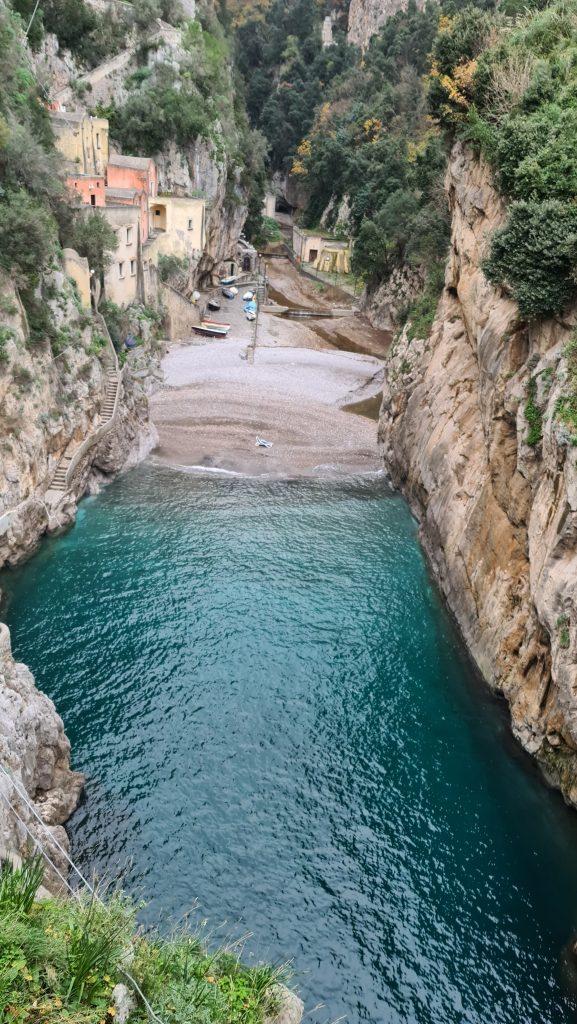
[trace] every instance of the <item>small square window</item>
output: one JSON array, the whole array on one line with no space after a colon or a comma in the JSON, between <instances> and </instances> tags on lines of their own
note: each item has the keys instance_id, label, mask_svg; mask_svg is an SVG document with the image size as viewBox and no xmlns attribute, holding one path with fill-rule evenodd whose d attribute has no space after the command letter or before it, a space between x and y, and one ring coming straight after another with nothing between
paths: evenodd
<instances>
[{"instance_id":1,"label":"small square window","mask_svg":"<svg viewBox=\"0 0 577 1024\"><path fill-rule=\"evenodd\" d=\"M124 262L119 262L118 266L119 276L120 279L123 279L125 275L124 272Z\"/></svg>"}]
</instances>

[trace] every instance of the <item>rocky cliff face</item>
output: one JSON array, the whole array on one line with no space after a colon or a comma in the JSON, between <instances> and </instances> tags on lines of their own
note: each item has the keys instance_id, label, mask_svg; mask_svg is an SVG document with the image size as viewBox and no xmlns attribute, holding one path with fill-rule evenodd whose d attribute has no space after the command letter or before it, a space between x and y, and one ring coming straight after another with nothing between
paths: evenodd
<instances>
[{"instance_id":1,"label":"rocky cliff face","mask_svg":"<svg viewBox=\"0 0 577 1024\"><path fill-rule=\"evenodd\" d=\"M48 338L34 339L16 289L6 275L0 277L0 299L4 355L0 363L0 564L15 564L31 552L44 532L73 520L77 501L93 483L96 476L110 475L131 464L153 446L156 437L149 421L147 395L151 385L155 356L143 348L130 356L124 378L120 413L116 427L82 461L66 500L55 513L45 495L62 455L71 451L100 424L106 388L105 350L90 316L79 308L69 281L60 270L55 270L48 285L52 299L47 300L58 329L56 357Z\"/></svg>"},{"instance_id":2,"label":"rocky cliff face","mask_svg":"<svg viewBox=\"0 0 577 1024\"><path fill-rule=\"evenodd\" d=\"M364 50L368 46L370 39L380 28L390 16L401 10L406 10L408 6L408 0L351 0L349 9L348 30L348 41ZM416 6L421 7L425 4L419 0Z\"/></svg>"},{"instance_id":3,"label":"rocky cliff face","mask_svg":"<svg viewBox=\"0 0 577 1024\"><path fill-rule=\"evenodd\" d=\"M206 216L206 238L205 249L188 286L190 291L199 284L205 283L224 261L235 258L238 242L246 217L247 208L244 196L239 186L234 184L234 172L232 176L232 189L229 183L230 174L229 159L223 149L219 152L214 142L200 137L184 150L172 144L155 156L159 177L159 190L179 195L201 194L207 199Z\"/></svg>"},{"instance_id":4,"label":"rocky cliff face","mask_svg":"<svg viewBox=\"0 0 577 1024\"><path fill-rule=\"evenodd\" d=\"M452 153L446 183L452 215L452 238L445 287L430 338L410 341L405 330L395 345L387 369L380 427L383 454L394 483L405 492L420 523L421 537L438 580L474 658L490 685L504 694L509 702L514 731L527 750L536 756L550 779L577 805L577 450L554 411L567 379L564 349L577 321L575 309L562 319L528 326L520 321L515 303L489 285L480 269L488 238L506 215L487 167L458 145ZM529 445L526 413L529 388L542 416L542 441Z\"/></svg>"},{"instance_id":5,"label":"rocky cliff face","mask_svg":"<svg viewBox=\"0 0 577 1024\"><path fill-rule=\"evenodd\" d=\"M35 687L34 680L26 666L15 662L11 653L8 628L0 623L0 762L3 767L0 773L0 858L18 859L33 849L35 836L45 845L55 866L66 877L66 859L49 838L54 837L63 849L68 850L68 839L62 824L76 807L83 784L83 776L70 770L70 745L64 733L63 725L52 702ZM44 881L48 888L57 892L62 884L56 873L48 870ZM38 818L48 827L43 828Z\"/></svg>"},{"instance_id":6,"label":"rocky cliff face","mask_svg":"<svg viewBox=\"0 0 577 1024\"><path fill-rule=\"evenodd\" d=\"M115 426L80 460L70 489L55 506L47 494L59 459L87 437L101 422L106 389L106 370L102 358L105 349L92 318L80 309L69 281L57 268L46 285L57 334L50 344L47 338L34 339L15 286L5 275L0 278L1 339L0 380L0 564L15 564L31 553L44 533L73 521L80 496L141 457L154 445L156 436L148 416L148 394L153 380L156 356L146 344L131 354L124 372L119 413ZM0 770L0 857L19 858L32 849L34 836L42 840L59 872L67 877L66 860L35 817L34 809L64 850L68 841L62 826L77 805L83 782L82 776L69 769L70 746L53 703L37 689L29 669L12 659L8 628L0 623L0 765L8 769L9 777ZM55 892L62 884L57 873L47 868L44 883Z\"/></svg>"}]
</instances>

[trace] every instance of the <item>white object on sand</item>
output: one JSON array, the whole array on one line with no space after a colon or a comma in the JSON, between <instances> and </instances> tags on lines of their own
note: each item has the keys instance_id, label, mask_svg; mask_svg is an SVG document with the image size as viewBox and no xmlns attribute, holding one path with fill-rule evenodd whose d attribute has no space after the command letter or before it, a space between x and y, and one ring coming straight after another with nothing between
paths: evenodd
<instances>
[{"instance_id":1,"label":"white object on sand","mask_svg":"<svg viewBox=\"0 0 577 1024\"><path fill-rule=\"evenodd\" d=\"M256 446L258 446L266 448L271 448L273 445L273 443L257 436L256 441Z\"/></svg>"}]
</instances>

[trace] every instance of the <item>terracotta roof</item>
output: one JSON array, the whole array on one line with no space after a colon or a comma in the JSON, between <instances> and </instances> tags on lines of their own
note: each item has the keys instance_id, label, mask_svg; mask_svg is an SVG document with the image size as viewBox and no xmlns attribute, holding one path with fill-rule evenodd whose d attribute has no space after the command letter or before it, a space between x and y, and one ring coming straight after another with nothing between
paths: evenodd
<instances>
[{"instance_id":1,"label":"terracotta roof","mask_svg":"<svg viewBox=\"0 0 577 1024\"><path fill-rule=\"evenodd\" d=\"M151 158L144 158L129 156L112 154L109 158L109 165L134 169L139 170L148 170L150 164L153 162Z\"/></svg>"}]
</instances>

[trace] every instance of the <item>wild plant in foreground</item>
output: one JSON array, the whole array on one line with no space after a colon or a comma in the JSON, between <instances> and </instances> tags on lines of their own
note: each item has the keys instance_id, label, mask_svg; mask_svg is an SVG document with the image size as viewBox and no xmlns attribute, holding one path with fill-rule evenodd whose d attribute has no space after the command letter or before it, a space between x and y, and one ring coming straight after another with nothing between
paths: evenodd
<instances>
[{"instance_id":1,"label":"wild plant in foreground","mask_svg":"<svg viewBox=\"0 0 577 1024\"><path fill-rule=\"evenodd\" d=\"M0 914L11 912L26 914L30 911L43 877L44 867L41 855L37 855L23 863L21 867L16 868L8 861L4 861L0 868Z\"/></svg>"},{"instance_id":2,"label":"wild plant in foreground","mask_svg":"<svg viewBox=\"0 0 577 1024\"><path fill-rule=\"evenodd\" d=\"M128 953L132 956L129 969L164 1024L260 1024L278 1008L278 983L286 978L286 969L259 965L249 969L238 960L243 948L238 943L215 951L207 949L207 937L184 929L165 941L155 934L137 935L134 907L118 893L107 896L105 902L93 894L77 893L77 898L36 900L32 899L42 871L36 859L17 869L8 864L0 873L0 1024L113 1024L115 1012L111 994L118 981L127 981L122 969ZM143 1006L134 1010L134 1021L145 1024L147 1017Z\"/></svg>"}]
</instances>

